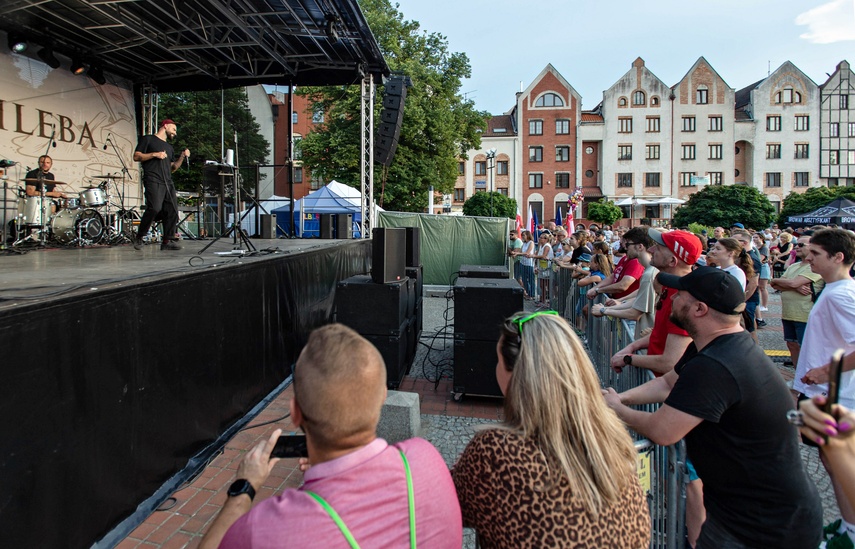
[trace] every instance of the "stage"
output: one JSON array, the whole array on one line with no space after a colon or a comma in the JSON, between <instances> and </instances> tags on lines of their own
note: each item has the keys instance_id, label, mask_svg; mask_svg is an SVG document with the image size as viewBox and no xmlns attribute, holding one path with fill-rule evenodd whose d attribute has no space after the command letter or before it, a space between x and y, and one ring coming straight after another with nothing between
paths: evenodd
<instances>
[{"instance_id":1,"label":"stage","mask_svg":"<svg viewBox=\"0 0 855 549\"><path fill-rule=\"evenodd\" d=\"M338 281L370 270L371 240L250 240L258 252L251 255L216 255L232 252L233 241L224 237L200 254L211 240L182 240L180 251L161 251L156 243L137 251L130 245L45 249L0 256L0 338L4 359L0 404L3 438L0 442L0 494L0 523L9 546L88 546L105 537L103 545L133 526L133 516L149 514L162 492L168 493L206 459L260 403L287 385L291 366L311 330L332 319L334 292Z\"/></svg>"}]
</instances>

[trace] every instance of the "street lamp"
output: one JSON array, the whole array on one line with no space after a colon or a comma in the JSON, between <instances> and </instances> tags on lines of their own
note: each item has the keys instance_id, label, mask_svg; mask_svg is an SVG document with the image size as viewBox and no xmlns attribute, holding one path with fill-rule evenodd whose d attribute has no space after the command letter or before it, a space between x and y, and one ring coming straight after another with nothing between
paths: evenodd
<instances>
[{"instance_id":1,"label":"street lamp","mask_svg":"<svg viewBox=\"0 0 855 549\"><path fill-rule=\"evenodd\" d=\"M493 217L493 190L494 192L493 183L493 171L492 171L495 167L495 159L497 151L496 147L486 151L486 156L488 165L487 168L490 173L490 216Z\"/></svg>"}]
</instances>

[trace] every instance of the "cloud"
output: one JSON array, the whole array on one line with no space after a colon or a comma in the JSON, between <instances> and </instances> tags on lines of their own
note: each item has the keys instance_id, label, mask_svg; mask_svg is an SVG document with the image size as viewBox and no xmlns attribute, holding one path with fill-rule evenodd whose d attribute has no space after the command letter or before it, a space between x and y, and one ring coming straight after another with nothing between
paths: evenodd
<instances>
[{"instance_id":1,"label":"cloud","mask_svg":"<svg viewBox=\"0 0 855 549\"><path fill-rule=\"evenodd\" d=\"M832 0L832 1L812 9L797 16L795 20L796 25L806 25L809 31L800 35L800 38L819 44L828 44L842 41L855 40L855 0Z\"/></svg>"}]
</instances>

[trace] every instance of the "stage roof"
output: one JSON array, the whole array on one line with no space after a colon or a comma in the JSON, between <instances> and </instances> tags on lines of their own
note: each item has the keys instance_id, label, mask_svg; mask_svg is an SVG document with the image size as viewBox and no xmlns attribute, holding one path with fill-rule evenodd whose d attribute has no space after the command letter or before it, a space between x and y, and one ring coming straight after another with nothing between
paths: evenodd
<instances>
[{"instance_id":1,"label":"stage roof","mask_svg":"<svg viewBox=\"0 0 855 549\"><path fill-rule=\"evenodd\" d=\"M52 45L55 52L71 58L81 55L85 63L101 63L104 71L124 77L138 84L152 84L161 92L212 89L259 84L340 85L357 83L363 74L388 75L389 69L356 0L7 0L0 12L0 28L8 33L19 33L35 48Z\"/></svg>"}]
</instances>

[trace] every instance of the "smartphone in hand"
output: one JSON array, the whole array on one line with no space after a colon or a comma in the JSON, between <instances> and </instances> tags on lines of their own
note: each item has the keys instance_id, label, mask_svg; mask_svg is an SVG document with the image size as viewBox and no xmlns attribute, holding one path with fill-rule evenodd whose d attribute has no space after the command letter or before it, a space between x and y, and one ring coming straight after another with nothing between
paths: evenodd
<instances>
[{"instance_id":1,"label":"smartphone in hand","mask_svg":"<svg viewBox=\"0 0 855 549\"><path fill-rule=\"evenodd\" d=\"M837 349L834 353L831 360L829 368L829 372L828 391L825 405L822 410L827 414L832 415L832 406L838 403L839 397L840 385L844 362L845 353L843 349Z\"/></svg>"},{"instance_id":2,"label":"smartphone in hand","mask_svg":"<svg viewBox=\"0 0 855 549\"><path fill-rule=\"evenodd\" d=\"M305 435L280 435L280 436L271 454L271 457L282 458L293 458L308 457L308 453Z\"/></svg>"}]
</instances>

